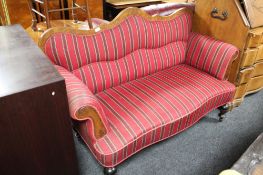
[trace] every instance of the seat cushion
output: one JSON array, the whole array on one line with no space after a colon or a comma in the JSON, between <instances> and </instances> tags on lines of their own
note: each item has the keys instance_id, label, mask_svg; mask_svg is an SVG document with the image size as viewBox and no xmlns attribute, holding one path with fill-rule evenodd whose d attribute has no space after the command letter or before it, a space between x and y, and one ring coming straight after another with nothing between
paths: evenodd
<instances>
[{"instance_id":1,"label":"seat cushion","mask_svg":"<svg viewBox=\"0 0 263 175\"><path fill-rule=\"evenodd\" d=\"M133 154L150 145L174 135L193 125L203 116L212 110L231 101L234 95L235 89L234 85L226 81L219 80L199 70L185 64L181 64L145 77L111 88L96 94L108 119L111 130L108 134L94 144L88 144L97 159L103 166L108 167L115 166ZM81 134L86 142L89 143L86 134Z\"/></svg>"}]
</instances>

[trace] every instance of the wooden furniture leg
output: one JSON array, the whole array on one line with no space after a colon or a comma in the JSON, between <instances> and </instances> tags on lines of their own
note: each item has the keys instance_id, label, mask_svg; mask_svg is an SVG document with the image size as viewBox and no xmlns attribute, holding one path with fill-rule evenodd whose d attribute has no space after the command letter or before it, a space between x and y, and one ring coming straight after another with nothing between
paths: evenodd
<instances>
[{"instance_id":1,"label":"wooden furniture leg","mask_svg":"<svg viewBox=\"0 0 263 175\"><path fill-rule=\"evenodd\" d=\"M219 106L220 113L218 114L219 118L219 121L222 122L224 118L224 116L229 110L230 109L228 104L225 105L220 107Z\"/></svg>"},{"instance_id":2,"label":"wooden furniture leg","mask_svg":"<svg viewBox=\"0 0 263 175\"><path fill-rule=\"evenodd\" d=\"M32 17L32 25L31 26L34 31L38 30L37 29L37 22L36 15L32 12L33 6L32 0L28 0L27 3L28 1L29 10L30 8L30 13Z\"/></svg>"},{"instance_id":3,"label":"wooden furniture leg","mask_svg":"<svg viewBox=\"0 0 263 175\"><path fill-rule=\"evenodd\" d=\"M115 175L117 172L117 168L115 167L107 168L106 166L104 169L104 174L107 175Z\"/></svg>"},{"instance_id":4,"label":"wooden furniture leg","mask_svg":"<svg viewBox=\"0 0 263 175\"><path fill-rule=\"evenodd\" d=\"M86 5L86 9L88 24L90 29L93 29L93 25L92 24L90 10L89 9L88 0L85 0Z\"/></svg>"},{"instance_id":5,"label":"wooden furniture leg","mask_svg":"<svg viewBox=\"0 0 263 175\"><path fill-rule=\"evenodd\" d=\"M50 28L51 26L49 16L48 4L48 0L44 0L44 8L45 18L46 20L47 28Z\"/></svg>"}]
</instances>

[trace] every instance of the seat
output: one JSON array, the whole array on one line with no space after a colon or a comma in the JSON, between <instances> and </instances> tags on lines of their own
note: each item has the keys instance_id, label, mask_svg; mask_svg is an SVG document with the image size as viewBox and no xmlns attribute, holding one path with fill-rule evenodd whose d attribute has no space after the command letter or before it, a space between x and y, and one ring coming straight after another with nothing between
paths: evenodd
<instances>
[{"instance_id":1,"label":"seat","mask_svg":"<svg viewBox=\"0 0 263 175\"><path fill-rule=\"evenodd\" d=\"M191 66L185 64L181 64L168 69L164 70L148 76L105 90L95 95L102 106L109 123L111 131L104 137L98 140L94 143L87 143L96 157L102 165L112 167L120 163L132 155L144 148L155 143L170 137L188 128L198 121L203 116L212 110L228 102L233 98L235 86L227 81L221 81ZM90 138L84 138L86 142ZM84 125L80 128L85 129Z\"/></svg>"}]
</instances>

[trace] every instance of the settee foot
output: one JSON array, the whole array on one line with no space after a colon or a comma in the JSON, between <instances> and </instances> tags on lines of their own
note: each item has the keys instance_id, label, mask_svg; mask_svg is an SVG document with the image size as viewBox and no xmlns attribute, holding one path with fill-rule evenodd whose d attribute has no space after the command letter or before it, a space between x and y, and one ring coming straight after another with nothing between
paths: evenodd
<instances>
[{"instance_id":1,"label":"settee foot","mask_svg":"<svg viewBox=\"0 0 263 175\"><path fill-rule=\"evenodd\" d=\"M77 130L77 128L76 130L73 126L73 133L76 138L80 139L81 137Z\"/></svg>"},{"instance_id":2,"label":"settee foot","mask_svg":"<svg viewBox=\"0 0 263 175\"><path fill-rule=\"evenodd\" d=\"M75 132L75 137L79 139L81 138L78 132Z\"/></svg>"},{"instance_id":3,"label":"settee foot","mask_svg":"<svg viewBox=\"0 0 263 175\"><path fill-rule=\"evenodd\" d=\"M228 104L225 105L218 108L220 111L219 115L218 113L219 119L219 121L222 122L224 118L224 115L229 111L230 107Z\"/></svg>"},{"instance_id":4,"label":"settee foot","mask_svg":"<svg viewBox=\"0 0 263 175\"><path fill-rule=\"evenodd\" d=\"M219 115L219 122L222 122L224 118L223 116Z\"/></svg>"},{"instance_id":5,"label":"settee foot","mask_svg":"<svg viewBox=\"0 0 263 175\"><path fill-rule=\"evenodd\" d=\"M115 167L107 168L106 166L104 169L104 175L115 175L117 171L117 168Z\"/></svg>"}]
</instances>

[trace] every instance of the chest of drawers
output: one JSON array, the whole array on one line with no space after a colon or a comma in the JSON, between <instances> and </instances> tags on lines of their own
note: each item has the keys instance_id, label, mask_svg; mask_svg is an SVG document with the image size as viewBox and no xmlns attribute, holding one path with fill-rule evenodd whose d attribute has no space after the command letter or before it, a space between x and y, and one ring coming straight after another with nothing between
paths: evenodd
<instances>
[{"instance_id":1,"label":"chest of drawers","mask_svg":"<svg viewBox=\"0 0 263 175\"><path fill-rule=\"evenodd\" d=\"M251 68L251 73L249 73L250 77L247 81L246 95L257 91L262 89L263 87L263 27L258 27L260 28L253 29L249 31L249 33L247 43L245 49L245 53L242 60L240 68L245 71L248 71L249 68ZM242 79L242 75L240 75L239 78ZM249 53L252 56L248 57Z\"/></svg>"}]
</instances>

